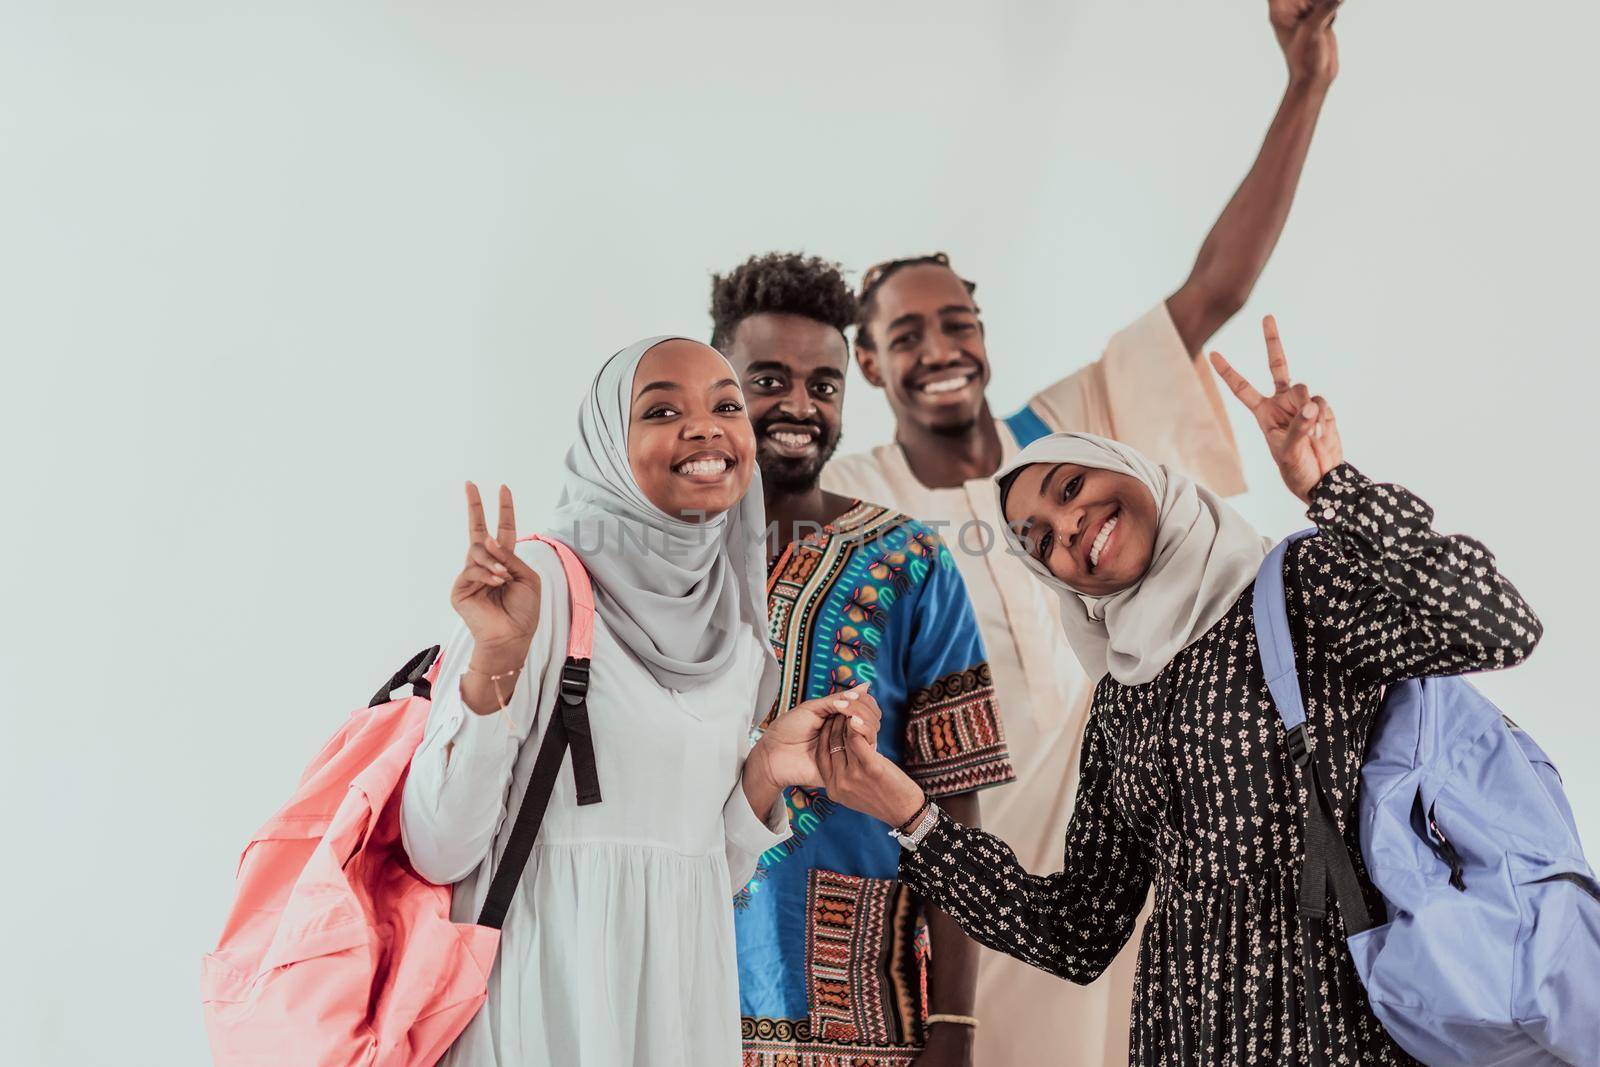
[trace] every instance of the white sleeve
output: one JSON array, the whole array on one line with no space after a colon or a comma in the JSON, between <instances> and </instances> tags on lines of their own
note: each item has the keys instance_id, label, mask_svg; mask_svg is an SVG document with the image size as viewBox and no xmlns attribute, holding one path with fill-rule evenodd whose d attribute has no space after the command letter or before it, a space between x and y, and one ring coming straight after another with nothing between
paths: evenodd
<instances>
[{"instance_id":1,"label":"white sleeve","mask_svg":"<svg viewBox=\"0 0 1600 1067\"><path fill-rule=\"evenodd\" d=\"M722 811L727 864L730 873L731 893L738 893L754 874L761 854L788 839L792 834L784 792L780 792L778 800L764 818L753 810L746 796L742 783L744 763L754 743L752 734L747 733L742 744L744 750L739 763L739 771ZM750 692L758 692L762 673L765 668L765 661L760 655L753 657Z\"/></svg>"},{"instance_id":2,"label":"white sleeve","mask_svg":"<svg viewBox=\"0 0 1600 1067\"><path fill-rule=\"evenodd\" d=\"M1029 405L1053 431L1085 431L1113 438L1135 448L1157 463L1175 464L1219 494L1234 495L1245 491L1241 460L1209 360L1191 358L1163 301L1110 339L1101 358L1035 394Z\"/></svg>"},{"instance_id":3,"label":"white sleeve","mask_svg":"<svg viewBox=\"0 0 1600 1067\"><path fill-rule=\"evenodd\" d=\"M761 854L788 839L791 835L783 793L764 822L752 809L740 781L736 783L724 806L723 819L726 842L726 853L732 892L737 893L754 874Z\"/></svg>"},{"instance_id":4,"label":"white sleeve","mask_svg":"<svg viewBox=\"0 0 1600 1067\"><path fill-rule=\"evenodd\" d=\"M463 624L446 647L423 740L415 752L403 790L401 813L402 840L410 861L419 874L435 884L451 884L468 876L487 857L502 821L518 752L529 736L538 737L538 699L553 647L555 583L542 574L539 622L523 670L514 681L506 708L484 716L469 710L460 694L460 681L474 648L470 632Z\"/></svg>"}]
</instances>

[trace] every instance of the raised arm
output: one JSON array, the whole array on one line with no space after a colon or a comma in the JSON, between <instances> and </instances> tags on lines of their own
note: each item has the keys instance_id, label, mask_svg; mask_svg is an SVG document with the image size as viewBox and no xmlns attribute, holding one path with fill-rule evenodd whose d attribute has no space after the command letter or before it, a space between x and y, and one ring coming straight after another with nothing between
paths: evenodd
<instances>
[{"instance_id":1,"label":"raised arm","mask_svg":"<svg viewBox=\"0 0 1600 1067\"><path fill-rule=\"evenodd\" d=\"M1273 0L1269 5L1272 24L1288 66L1288 85L1255 162L1206 237L1188 279L1166 302L1178 333L1192 357L1198 354L1219 328L1243 307L1278 241L1290 209L1325 96L1338 70L1337 45L1332 25L1341 0Z\"/></svg>"},{"instance_id":2,"label":"raised arm","mask_svg":"<svg viewBox=\"0 0 1600 1067\"><path fill-rule=\"evenodd\" d=\"M423 741L414 755L401 800L401 835L411 863L422 876L439 884L458 882L487 856L504 813L516 758L523 742L536 731L537 696L552 646L552 592L518 550L511 490L501 486L498 528L491 534L476 485L467 484L469 543L467 558L451 590L451 601L463 624L446 648Z\"/></svg>"},{"instance_id":3,"label":"raised arm","mask_svg":"<svg viewBox=\"0 0 1600 1067\"><path fill-rule=\"evenodd\" d=\"M1484 545L1465 535L1447 535L1434 529L1432 508L1400 485L1373 482L1345 462L1327 473L1311 492L1308 513L1321 532L1315 544L1306 544L1300 562L1314 607L1313 624L1327 631L1338 657L1354 675L1370 685L1387 685L1409 678L1505 668L1524 661L1541 639L1542 624L1516 588L1498 570L1494 557Z\"/></svg>"}]
</instances>

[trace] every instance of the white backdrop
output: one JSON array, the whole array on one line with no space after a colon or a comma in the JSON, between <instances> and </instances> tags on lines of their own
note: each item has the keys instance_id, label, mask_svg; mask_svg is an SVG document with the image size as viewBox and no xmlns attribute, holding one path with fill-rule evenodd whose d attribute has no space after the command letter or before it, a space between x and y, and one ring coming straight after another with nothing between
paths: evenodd
<instances>
[{"instance_id":1,"label":"white backdrop","mask_svg":"<svg viewBox=\"0 0 1600 1067\"><path fill-rule=\"evenodd\" d=\"M329 733L408 653L447 632L447 586L463 550L460 481L510 482L530 523L549 502L581 387L600 358L642 334L707 331L708 275L760 250L803 248L860 268L888 256L945 248L981 288L1000 408L1096 355L1106 336L1180 284L1206 231L1250 161L1281 93L1282 67L1259 0L1122 0L997 4L918 2L674 5L279 3L147 2L6 4L0 55L0 352L4 356L3 703L0 785L6 822L0 1060L20 1065L205 1063L197 963L221 928L237 852ZM1296 371L1337 404L1350 457L1372 475L1409 484L1436 506L1442 524L1484 539L1543 617L1549 633L1529 665L1482 683L1558 757L1593 848L1600 852L1600 734L1593 691L1596 368L1594 249L1600 236L1592 48L1600 22L1592 3L1350 3L1339 21L1342 63L1285 237L1250 304L1215 344L1260 377L1259 314L1278 313ZM1273 533L1298 521L1250 425L1236 422L1254 488L1241 507ZM888 408L856 375L847 401L847 448L887 438Z\"/></svg>"}]
</instances>

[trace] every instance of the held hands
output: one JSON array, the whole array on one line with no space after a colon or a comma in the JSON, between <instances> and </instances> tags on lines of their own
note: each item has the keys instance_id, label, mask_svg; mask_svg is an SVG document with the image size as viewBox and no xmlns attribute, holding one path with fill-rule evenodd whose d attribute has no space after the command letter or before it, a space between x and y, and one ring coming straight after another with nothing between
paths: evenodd
<instances>
[{"instance_id":1,"label":"held hands","mask_svg":"<svg viewBox=\"0 0 1600 1067\"><path fill-rule=\"evenodd\" d=\"M1275 33L1288 65L1291 79L1324 88L1331 84L1338 72L1337 42L1332 27L1342 0L1269 0L1269 16Z\"/></svg>"},{"instance_id":2,"label":"held hands","mask_svg":"<svg viewBox=\"0 0 1600 1067\"><path fill-rule=\"evenodd\" d=\"M896 828L916 814L924 799L923 790L895 763L876 750L875 740L847 728L842 718L836 717L824 723L816 742L816 761L823 785L832 799Z\"/></svg>"},{"instance_id":3,"label":"held hands","mask_svg":"<svg viewBox=\"0 0 1600 1067\"><path fill-rule=\"evenodd\" d=\"M1292 383L1275 318L1269 314L1263 321L1269 368L1275 386L1272 396L1261 395L1217 351L1210 354L1212 364L1236 396L1250 409L1266 438L1270 451L1289 490L1308 504L1310 492L1325 474L1344 461L1342 443L1331 405L1321 396L1312 396L1305 385Z\"/></svg>"},{"instance_id":4,"label":"held hands","mask_svg":"<svg viewBox=\"0 0 1600 1067\"><path fill-rule=\"evenodd\" d=\"M869 692L867 683L834 694L801 703L780 715L768 726L750 754L748 765L761 777L763 786L779 791L790 786L819 787L823 784L816 757L818 739L828 724L835 723L870 747L874 746L881 721L881 711Z\"/></svg>"},{"instance_id":5,"label":"held hands","mask_svg":"<svg viewBox=\"0 0 1600 1067\"><path fill-rule=\"evenodd\" d=\"M451 588L451 604L474 636L473 665L491 674L523 665L539 620L540 581L536 572L514 552L517 537L512 493L503 485L499 492L498 530L492 537L488 530L483 506L477 487L469 481L466 486L469 521L469 550L463 568Z\"/></svg>"}]
</instances>

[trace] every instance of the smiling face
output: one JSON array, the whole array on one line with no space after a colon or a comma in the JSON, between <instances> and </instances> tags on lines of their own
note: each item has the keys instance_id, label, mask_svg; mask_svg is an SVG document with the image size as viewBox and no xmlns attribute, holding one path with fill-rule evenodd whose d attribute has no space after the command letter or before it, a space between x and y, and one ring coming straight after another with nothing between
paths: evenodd
<instances>
[{"instance_id":1,"label":"smiling face","mask_svg":"<svg viewBox=\"0 0 1600 1067\"><path fill-rule=\"evenodd\" d=\"M727 511L740 501L753 477L754 439L741 391L727 362L714 349L690 340L672 339L653 346L641 359L634 378L627 444L630 466L636 481L648 499L667 514L690 521L704 521Z\"/></svg>"},{"instance_id":2,"label":"smiling face","mask_svg":"<svg viewBox=\"0 0 1600 1067\"><path fill-rule=\"evenodd\" d=\"M1019 470L1005 498L1005 519L1030 551L1057 578L1079 593L1103 597L1127 588L1142 578L1152 560L1158 519L1156 503L1149 489L1139 479L1120 473L1068 463L1033 463Z\"/></svg>"},{"instance_id":3,"label":"smiling face","mask_svg":"<svg viewBox=\"0 0 1600 1067\"><path fill-rule=\"evenodd\" d=\"M841 411L848 350L843 335L832 326L795 314L760 313L747 317L736 327L727 355L742 381L755 436L758 460L767 489L787 493L806 493L815 487L823 467L837 447L841 432Z\"/></svg>"},{"instance_id":4,"label":"smiling face","mask_svg":"<svg viewBox=\"0 0 1600 1067\"><path fill-rule=\"evenodd\" d=\"M863 327L866 343L858 338L858 359L868 380L884 389L898 420L941 434L963 434L975 426L984 406L984 392L990 372L978 309L965 283L948 267L937 264L919 264L896 270L873 294L870 320Z\"/></svg>"}]
</instances>

